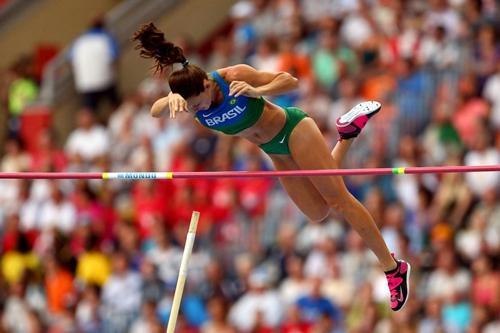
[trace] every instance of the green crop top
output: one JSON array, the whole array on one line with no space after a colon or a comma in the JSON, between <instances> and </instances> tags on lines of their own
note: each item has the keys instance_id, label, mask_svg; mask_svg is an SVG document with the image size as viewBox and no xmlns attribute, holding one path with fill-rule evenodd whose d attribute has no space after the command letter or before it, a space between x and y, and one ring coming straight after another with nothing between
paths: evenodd
<instances>
[{"instance_id":1,"label":"green crop top","mask_svg":"<svg viewBox=\"0 0 500 333\"><path fill-rule=\"evenodd\" d=\"M195 117L202 125L208 128L225 133L225 134L234 135L254 125L263 113L265 101L262 97L255 98L244 96L229 96L229 85L220 75L217 71L213 71L211 75L222 91L224 98L220 105L196 112Z\"/></svg>"}]
</instances>

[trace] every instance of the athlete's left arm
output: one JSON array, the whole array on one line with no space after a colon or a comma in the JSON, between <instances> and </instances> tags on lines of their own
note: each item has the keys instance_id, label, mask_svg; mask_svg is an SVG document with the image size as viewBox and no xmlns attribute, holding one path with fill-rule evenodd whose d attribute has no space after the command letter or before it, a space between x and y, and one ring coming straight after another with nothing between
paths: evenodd
<instances>
[{"instance_id":1,"label":"athlete's left arm","mask_svg":"<svg viewBox=\"0 0 500 333\"><path fill-rule=\"evenodd\" d=\"M241 64L226 68L223 73L226 80L230 82L230 95L238 96L243 95L251 97L259 97L265 95L278 95L297 88L298 86L298 80L287 72L271 72L259 71L250 66Z\"/></svg>"}]
</instances>

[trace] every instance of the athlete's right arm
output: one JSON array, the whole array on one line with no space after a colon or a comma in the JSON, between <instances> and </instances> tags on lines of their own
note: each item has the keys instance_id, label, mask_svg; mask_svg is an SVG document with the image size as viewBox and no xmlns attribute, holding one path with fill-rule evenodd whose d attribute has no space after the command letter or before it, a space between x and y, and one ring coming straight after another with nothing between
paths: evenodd
<instances>
[{"instance_id":1,"label":"athlete's right arm","mask_svg":"<svg viewBox=\"0 0 500 333\"><path fill-rule=\"evenodd\" d=\"M167 112L169 112L171 118L175 118L176 112L188 111L187 103L183 97L177 94L170 92L167 96L159 99L154 103L151 109L151 115L154 117L161 117Z\"/></svg>"}]
</instances>

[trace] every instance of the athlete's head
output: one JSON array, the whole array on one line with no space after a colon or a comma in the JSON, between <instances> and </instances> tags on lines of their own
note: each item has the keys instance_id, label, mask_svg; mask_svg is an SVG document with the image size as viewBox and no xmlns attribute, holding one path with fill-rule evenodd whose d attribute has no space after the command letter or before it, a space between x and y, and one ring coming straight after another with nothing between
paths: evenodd
<instances>
[{"instance_id":1,"label":"athlete's head","mask_svg":"<svg viewBox=\"0 0 500 333\"><path fill-rule=\"evenodd\" d=\"M188 103L189 108L194 111L209 108L212 99L209 79L205 71L196 65L189 64L181 48L166 40L163 33L154 26L153 22L142 26L133 36L133 40L139 42L136 48L141 50L140 55L145 58L153 58L156 63L156 71L166 71L169 73L168 80L169 85L172 92L180 94ZM182 68L177 70L173 70L173 64L181 64Z\"/></svg>"}]
</instances>

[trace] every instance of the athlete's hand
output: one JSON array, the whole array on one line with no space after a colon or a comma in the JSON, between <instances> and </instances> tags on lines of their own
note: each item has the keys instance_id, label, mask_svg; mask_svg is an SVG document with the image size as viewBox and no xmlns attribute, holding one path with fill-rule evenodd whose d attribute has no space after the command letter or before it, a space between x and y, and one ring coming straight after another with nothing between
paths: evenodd
<instances>
[{"instance_id":1,"label":"athlete's hand","mask_svg":"<svg viewBox=\"0 0 500 333\"><path fill-rule=\"evenodd\" d=\"M242 95L250 97L260 97L261 95L258 89L250 85L246 82L242 81L231 81L229 89L230 87L229 95L232 96L238 97L238 96Z\"/></svg>"},{"instance_id":2,"label":"athlete's hand","mask_svg":"<svg viewBox=\"0 0 500 333\"><path fill-rule=\"evenodd\" d=\"M175 118L177 112L188 112L187 102L186 101L181 95L174 93L170 93L168 97L168 106L170 113L170 118Z\"/></svg>"}]
</instances>

